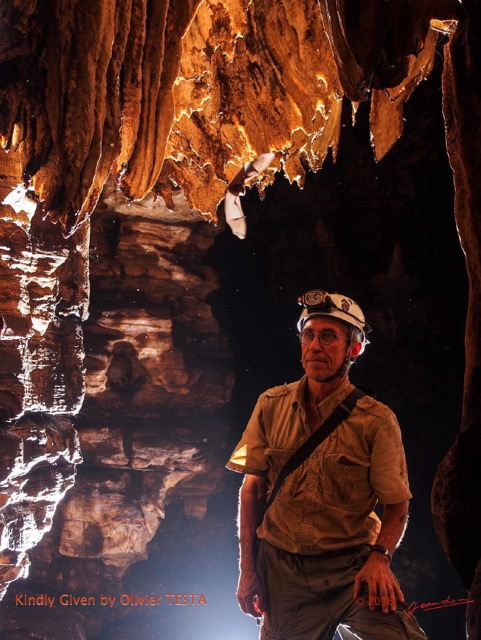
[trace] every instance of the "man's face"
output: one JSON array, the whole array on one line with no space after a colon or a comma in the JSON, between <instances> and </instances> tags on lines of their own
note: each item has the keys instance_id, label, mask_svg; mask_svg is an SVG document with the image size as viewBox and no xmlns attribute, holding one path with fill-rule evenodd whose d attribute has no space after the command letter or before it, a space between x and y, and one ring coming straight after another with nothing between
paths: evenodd
<instances>
[{"instance_id":1,"label":"man's face","mask_svg":"<svg viewBox=\"0 0 481 640\"><path fill-rule=\"evenodd\" d=\"M340 320L326 316L310 318L304 326L304 331L314 332L315 336L311 343L305 344L301 342L301 363L308 377L320 381L324 380L335 374L341 368L347 355L356 356L359 352L357 344L350 346L350 328ZM337 336L329 345L322 344L317 335L322 332L328 332Z\"/></svg>"}]
</instances>

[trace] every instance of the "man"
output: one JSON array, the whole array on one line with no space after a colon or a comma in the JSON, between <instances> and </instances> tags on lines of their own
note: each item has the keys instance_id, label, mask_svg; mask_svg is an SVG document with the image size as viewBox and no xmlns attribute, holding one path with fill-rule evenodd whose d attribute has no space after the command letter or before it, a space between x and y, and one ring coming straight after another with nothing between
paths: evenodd
<instances>
[{"instance_id":1,"label":"man","mask_svg":"<svg viewBox=\"0 0 481 640\"><path fill-rule=\"evenodd\" d=\"M244 433L226 467L246 474L240 492L239 508L240 572L237 596L242 611L262 622L260 640L332 640L336 630L343 639L354 638L365 640L427 640L413 616L408 615L401 588L390 568L390 561L405 532L410 498L405 457L399 426L394 414L388 407L367 395L358 400L352 411L325 439L305 461L286 478L272 503L264 514L265 503L284 464L310 435L320 429L338 404L344 401L354 388L348 377L350 367L368 343L366 335L370 329L359 306L347 296L313 289L298 299L303 308L298 324L302 364L305 374L299 381L270 389L260 396ZM373 510L379 501L383 506L382 521Z\"/></svg>"}]
</instances>

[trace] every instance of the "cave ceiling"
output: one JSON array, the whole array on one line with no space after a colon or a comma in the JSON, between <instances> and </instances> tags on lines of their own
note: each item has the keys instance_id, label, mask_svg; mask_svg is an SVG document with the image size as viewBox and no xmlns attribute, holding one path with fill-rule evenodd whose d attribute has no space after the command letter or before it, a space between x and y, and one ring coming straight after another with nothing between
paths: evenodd
<instances>
[{"instance_id":1,"label":"cave ceiling","mask_svg":"<svg viewBox=\"0 0 481 640\"><path fill-rule=\"evenodd\" d=\"M372 1L366 11L348 2L292 2L233 0L227 3L193 0L180 2L135 0L128 2L103 2L97 6L74 1L53 3L48 13L36 2L13 3L2 10L1 21L3 25L0 58L5 78L0 96L0 129L2 148L20 157L24 182L43 210L68 236L91 215L107 178L112 175L119 190L130 200L140 200L153 190L174 210L173 191L182 189L192 209L216 222L217 208L232 180L244 164L269 151L277 154L268 172L258 183L260 190L273 180L273 173L282 168L289 180L303 184L306 168L320 170L330 149L334 156L339 143L342 96L352 100L354 115L358 102L371 98L372 149L380 160L403 132L403 104L431 69L439 30L453 30L456 4L434 12L428 3Z\"/></svg>"},{"instance_id":2,"label":"cave ceiling","mask_svg":"<svg viewBox=\"0 0 481 640\"><path fill-rule=\"evenodd\" d=\"M367 108L371 153L376 164L383 161L403 135L405 105L430 73L441 50L445 61L442 87L447 149L455 183L455 218L469 279L462 433L478 433L481 411L479 381L481 284L479 205L477 137L480 132L479 8L477 2L306 0L148 1L15 0L0 7L0 151L1 321L0 412L3 449L0 482L1 541L0 600L10 583L28 574L29 552L51 530L56 507L61 503L61 522L37 554L39 580L55 574L59 588L79 589L83 580L98 586L121 579L132 565L144 559L172 498L182 498L185 514L200 519L205 516L207 498L222 488L218 412L231 398L234 380L228 345L208 302L219 285L215 270L205 263L205 255L224 221L241 240L247 235L241 198L251 186L262 196L282 172L288 182L303 188L307 177L337 160L348 108L352 127ZM437 481L432 507L444 548L467 588L480 582L478 543L473 541L474 555L461 550L463 503L455 496L448 505L445 477L456 477L458 450L446 462L450 472ZM316 230L320 241L331 242L320 222ZM85 466L82 484L75 484L76 469ZM391 269L399 268L399 253L395 253ZM109 518L99 511L99 503L108 507Z\"/></svg>"}]
</instances>

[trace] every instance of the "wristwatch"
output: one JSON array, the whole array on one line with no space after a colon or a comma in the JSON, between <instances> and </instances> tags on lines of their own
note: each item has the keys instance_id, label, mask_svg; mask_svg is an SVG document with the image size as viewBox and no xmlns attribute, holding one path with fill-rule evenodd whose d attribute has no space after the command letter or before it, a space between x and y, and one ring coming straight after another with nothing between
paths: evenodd
<instances>
[{"instance_id":1,"label":"wristwatch","mask_svg":"<svg viewBox=\"0 0 481 640\"><path fill-rule=\"evenodd\" d=\"M385 547L379 544L375 544L370 546L370 552L376 551L382 554L388 558L389 564L392 562L392 557L388 549Z\"/></svg>"}]
</instances>

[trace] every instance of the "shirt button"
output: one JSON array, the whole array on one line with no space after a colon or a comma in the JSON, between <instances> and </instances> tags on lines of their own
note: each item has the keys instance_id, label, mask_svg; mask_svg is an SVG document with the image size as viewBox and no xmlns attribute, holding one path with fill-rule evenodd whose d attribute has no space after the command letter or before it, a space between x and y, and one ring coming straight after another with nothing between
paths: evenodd
<instances>
[{"instance_id":1,"label":"shirt button","mask_svg":"<svg viewBox=\"0 0 481 640\"><path fill-rule=\"evenodd\" d=\"M307 489L308 487L308 490L312 491L314 487L313 484L309 483L311 484L308 484Z\"/></svg>"},{"instance_id":2,"label":"shirt button","mask_svg":"<svg viewBox=\"0 0 481 640\"><path fill-rule=\"evenodd\" d=\"M312 457L315 459L319 458L318 457L318 454L317 453L313 453Z\"/></svg>"},{"instance_id":3,"label":"shirt button","mask_svg":"<svg viewBox=\"0 0 481 640\"><path fill-rule=\"evenodd\" d=\"M303 521L306 525L307 524L310 522L309 518L305 517L304 519L303 517Z\"/></svg>"}]
</instances>

